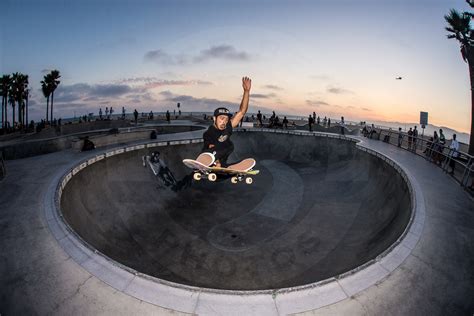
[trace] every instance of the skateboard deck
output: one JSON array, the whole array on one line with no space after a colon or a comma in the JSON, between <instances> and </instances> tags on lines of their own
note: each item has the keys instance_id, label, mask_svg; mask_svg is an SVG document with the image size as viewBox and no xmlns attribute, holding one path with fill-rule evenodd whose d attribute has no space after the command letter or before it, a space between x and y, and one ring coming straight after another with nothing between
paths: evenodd
<instances>
[{"instance_id":1,"label":"skateboard deck","mask_svg":"<svg viewBox=\"0 0 474 316\"><path fill-rule=\"evenodd\" d=\"M253 158L248 158L243 160L236 164L230 165L226 168L220 167L216 167L204 164L197 160L188 159L184 159L183 162L186 166L194 170L195 170L194 179L199 181L203 176L207 178L211 181L215 181L217 177L216 178L216 174L225 174L234 176L231 179L232 183L236 183L245 179L246 183L251 184L252 180L251 176L259 174L259 170L253 170L252 168L255 166L256 162ZM202 154L198 157L199 159Z\"/></svg>"}]
</instances>

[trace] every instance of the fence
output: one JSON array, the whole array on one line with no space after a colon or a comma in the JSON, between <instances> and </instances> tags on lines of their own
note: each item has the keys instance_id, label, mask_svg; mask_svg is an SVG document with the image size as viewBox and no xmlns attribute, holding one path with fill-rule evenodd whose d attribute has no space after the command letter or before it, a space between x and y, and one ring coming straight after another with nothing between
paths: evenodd
<instances>
[{"instance_id":1,"label":"fence","mask_svg":"<svg viewBox=\"0 0 474 316\"><path fill-rule=\"evenodd\" d=\"M378 133L369 134L370 132L365 135L370 138L375 138L407 150L412 152L417 155L422 157L440 167L444 172L449 173L463 188L473 188L474 184L474 157L465 152L459 151L457 153L457 157L455 157L454 150L450 148L445 144L439 142L434 142L424 137L414 137L397 131L381 129Z\"/></svg>"}]
</instances>

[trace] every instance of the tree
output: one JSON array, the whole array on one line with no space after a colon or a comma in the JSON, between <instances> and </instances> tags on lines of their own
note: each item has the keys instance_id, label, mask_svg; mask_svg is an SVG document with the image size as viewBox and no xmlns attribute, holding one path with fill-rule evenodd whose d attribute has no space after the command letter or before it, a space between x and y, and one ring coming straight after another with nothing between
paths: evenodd
<instances>
[{"instance_id":1,"label":"tree","mask_svg":"<svg viewBox=\"0 0 474 316\"><path fill-rule=\"evenodd\" d=\"M15 108L17 100L18 94L18 90L19 86L18 83L20 78L20 73L17 72L12 74L12 80L9 91L9 102L12 107L12 126L14 129L15 125Z\"/></svg>"},{"instance_id":2,"label":"tree","mask_svg":"<svg viewBox=\"0 0 474 316\"><path fill-rule=\"evenodd\" d=\"M0 79L0 93L2 97L2 128L3 130L8 119L7 116L8 110L7 112L8 104L8 94L10 87L11 83L11 79L9 75L3 75Z\"/></svg>"},{"instance_id":3,"label":"tree","mask_svg":"<svg viewBox=\"0 0 474 316\"><path fill-rule=\"evenodd\" d=\"M460 49L462 58L468 65L470 78L471 92L471 128L468 154L474 155L474 31L470 26L470 21L473 16L473 13L467 12L460 13L454 9L450 9L450 13L444 16L445 20L449 25L444 29L451 34L446 35L448 39L456 39L460 44ZM473 9L474 7L474 0L465 0Z\"/></svg>"},{"instance_id":4,"label":"tree","mask_svg":"<svg viewBox=\"0 0 474 316\"><path fill-rule=\"evenodd\" d=\"M60 83L59 79L61 76L60 77L60 72L57 70L52 70L50 74L49 75L47 83L50 89L51 93L51 113L50 117L52 121L53 119L53 112L54 96L54 92L59 85Z\"/></svg>"},{"instance_id":5,"label":"tree","mask_svg":"<svg viewBox=\"0 0 474 316\"><path fill-rule=\"evenodd\" d=\"M19 109L19 115L18 120L21 124L24 128L25 126L25 118L26 106L25 102L27 98L26 96L28 89L28 75L20 74L19 78L18 79L18 93L17 100Z\"/></svg>"},{"instance_id":6,"label":"tree","mask_svg":"<svg viewBox=\"0 0 474 316\"><path fill-rule=\"evenodd\" d=\"M27 90L28 84L28 76L17 72L12 74L10 87L8 91L8 95L9 101L13 109L12 118L12 127L15 123L15 106L18 105L18 123L22 124L22 114L24 110L25 90Z\"/></svg>"},{"instance_id":7,"label":"tree","mask_svg":"<svg viewBox=\"0 0 474 316\"><path fill-rule=\"evenodd\" d=\"M47 82L49 82L49 75L46 75L41 83L42 91L44 96L47 100L46 117L46 123L48 123L49 107L49 101L51 93L50 88Z\"/></svg>"}]
</instances>

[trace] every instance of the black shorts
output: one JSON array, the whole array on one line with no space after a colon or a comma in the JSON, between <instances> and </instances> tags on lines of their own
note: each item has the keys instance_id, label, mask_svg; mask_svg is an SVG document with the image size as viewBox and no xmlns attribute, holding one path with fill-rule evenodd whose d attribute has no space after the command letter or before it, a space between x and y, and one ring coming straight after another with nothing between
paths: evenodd
<instances>
[{"instance_id":1,"label":"black shorts","mask_svg":"<svg viewBox=\"0 0 474 316\"><path fill-rule=\"evenodd\" d=\"M215 155L215 159L219 161L223 167L227 167L227 161L228 157L233 153L234 147L232 144L231 146L227 146L223 148L214 149L216 148L206 149L202 151L212 153Z\"/></svg>"}]
</instances>

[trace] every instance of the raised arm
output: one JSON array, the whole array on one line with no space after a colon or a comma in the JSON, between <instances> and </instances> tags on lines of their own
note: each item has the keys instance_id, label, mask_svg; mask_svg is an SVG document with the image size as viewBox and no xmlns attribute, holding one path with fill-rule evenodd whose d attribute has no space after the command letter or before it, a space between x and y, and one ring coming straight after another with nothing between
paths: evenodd
<instances>
[{"instance_id":1,"label":"raised arm","mask_svg":"<svg viewBox=\"0 0 474 316\"><path fill-rule=\"evenodd\" d=\"M239 110L232 118L231 121L232 127L237 127L240 122L246 113L248 109L249 100L249 96L251 87L251 79L247 77L243 77L242 80L242 86L244 91L242 99Z\"/></svg>"}]
</instances>

